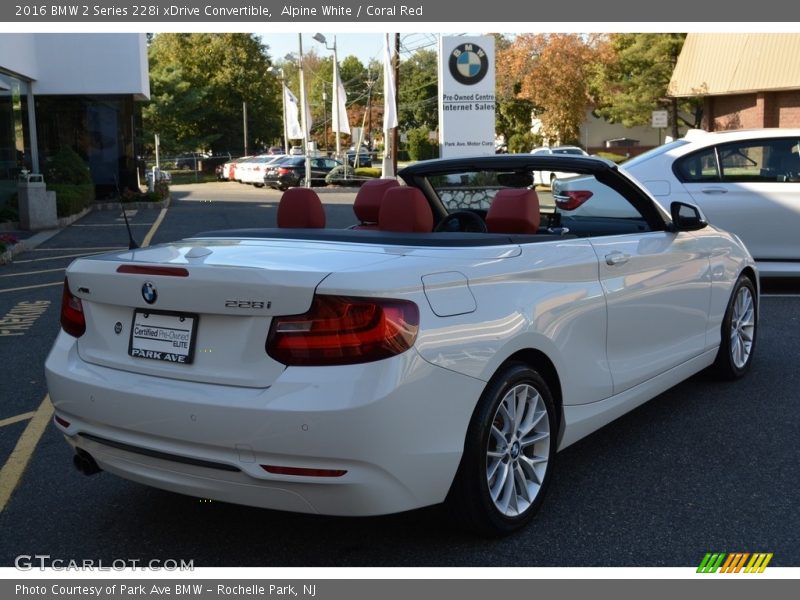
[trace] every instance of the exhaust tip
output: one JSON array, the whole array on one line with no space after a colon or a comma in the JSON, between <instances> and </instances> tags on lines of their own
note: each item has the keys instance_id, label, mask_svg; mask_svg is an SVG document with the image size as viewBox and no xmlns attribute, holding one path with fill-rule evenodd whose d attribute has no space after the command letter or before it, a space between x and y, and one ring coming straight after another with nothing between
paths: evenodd
<instances>
[{"instance_id":1,"label":"exhaust tip","mask_svg":"<svg viewBox=\"0 0 800 600\"><path fill-rule=\"evenodd\" d=\"M76 469L81 473L87 476L93 475L98 473L102 470L91 455L84 450L78 449L73 458L73 463Z\"/></svg>"}]
</instances>

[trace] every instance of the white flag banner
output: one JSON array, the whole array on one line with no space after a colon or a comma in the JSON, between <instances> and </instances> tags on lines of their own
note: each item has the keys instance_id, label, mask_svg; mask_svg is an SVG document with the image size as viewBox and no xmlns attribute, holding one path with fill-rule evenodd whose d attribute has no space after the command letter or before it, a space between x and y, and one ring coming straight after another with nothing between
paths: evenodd
<instances>
[{"instance_id":1,"label":"white flag banner","mask_svg":"<svg viewBox=\"0 0 800 600\"><path fill-rule=\"evenodd\" d=\"M286 134L289 139L304 139L302 128L299 122L299 102L295 95L291 92L287 86L284 86L284 108L285 112L284 116L286 127Z\"/></svg>"},{"instance_id":2,"label":"white flag banner","mask_svg":"<svg viewBox=\"0 0 800 600\"><path fill-rule=\"evenodd\" d=\"M383 169L382 178L390 178L394 177L393 161L391 156L390 137L390 130L398 126L398 122L396 108L396 89L394 73L394 66L392 62L393 53L390 47L390 42L389 33L385 34L384 55L384 67L383 71L384 81L384 116L383 120L384 142L385 149L382 167Z\"/></svg>"},{"instance_id":3,"label":"white flag banner","mask_svg":"<svg viewBox=\"0 0 800 600\"><path fill-rule=\"evenodd\" d=\"M334 60L333 71L333 84L334 82L332 101L332 131L350 135L350 130L346 108L346 94L344 86L341 80L337 63Z\"/></svg>"}]
</instances>

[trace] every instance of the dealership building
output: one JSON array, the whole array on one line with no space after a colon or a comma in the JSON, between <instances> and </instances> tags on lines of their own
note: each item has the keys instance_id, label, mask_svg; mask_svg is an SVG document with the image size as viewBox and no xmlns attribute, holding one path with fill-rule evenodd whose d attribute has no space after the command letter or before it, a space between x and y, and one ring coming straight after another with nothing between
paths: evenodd
<instances>
[{"instance_id":1,"label":"dealership building","mask_svg":"<svg viewBox=\"0 0 800 600\"><path fill-rule=\"evenodd\" d=\"M136 187L136 132L140 122L136 102L148 99L150 95L146 35L136 33L88 34L40 33L0 33L0 205L4 204L16 189L16 181L21 169L40 173L47 160L64 147L71 147L87 161L99 196L110 193L119 185L123 187Z\"/></svg>"}]
</instances>

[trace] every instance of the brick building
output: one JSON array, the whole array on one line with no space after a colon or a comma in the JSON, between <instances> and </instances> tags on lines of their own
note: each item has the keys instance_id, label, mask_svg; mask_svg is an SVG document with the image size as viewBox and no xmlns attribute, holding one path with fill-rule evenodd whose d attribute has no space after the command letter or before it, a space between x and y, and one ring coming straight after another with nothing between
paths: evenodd
<instances>
[{"instance_id":1,"label":"brick building","mask_svg":"<svg viewBox=\"0 0 800 600\"><path fill-rule=\"evenodd\" d=\"M679 97L700 96L704 98L703 128L709 131L771 127L800 127L800 53L800 34L713 34L695 33L688 35L670 82L669 95Z\"/></svg>"}]
</instances>

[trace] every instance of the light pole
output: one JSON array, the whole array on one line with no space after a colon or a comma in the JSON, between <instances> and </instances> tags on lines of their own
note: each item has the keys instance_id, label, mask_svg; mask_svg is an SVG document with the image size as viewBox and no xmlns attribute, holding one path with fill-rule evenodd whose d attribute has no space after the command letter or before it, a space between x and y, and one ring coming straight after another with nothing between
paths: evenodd
<instances>
[{"instance_id":1,"label":"light pole","mask_svg":"<svg viewBox=\"0 0 800 600\"><path fill-rule=\"evenodd\" d=\"M334 106L336 129L334 132L335 136L336 154L336 158L341 160L341 149L339 133L341 129L341 118L339 106L340 106L338 72L338 57L337 52L336 37L334 36L333 46L328 46L326 37L322 33L317 33L312 36L315 41L323 44L327 49L333 51L334 71L335 75L332 87L332 101Z\"/></svg>"}]
</instances>

